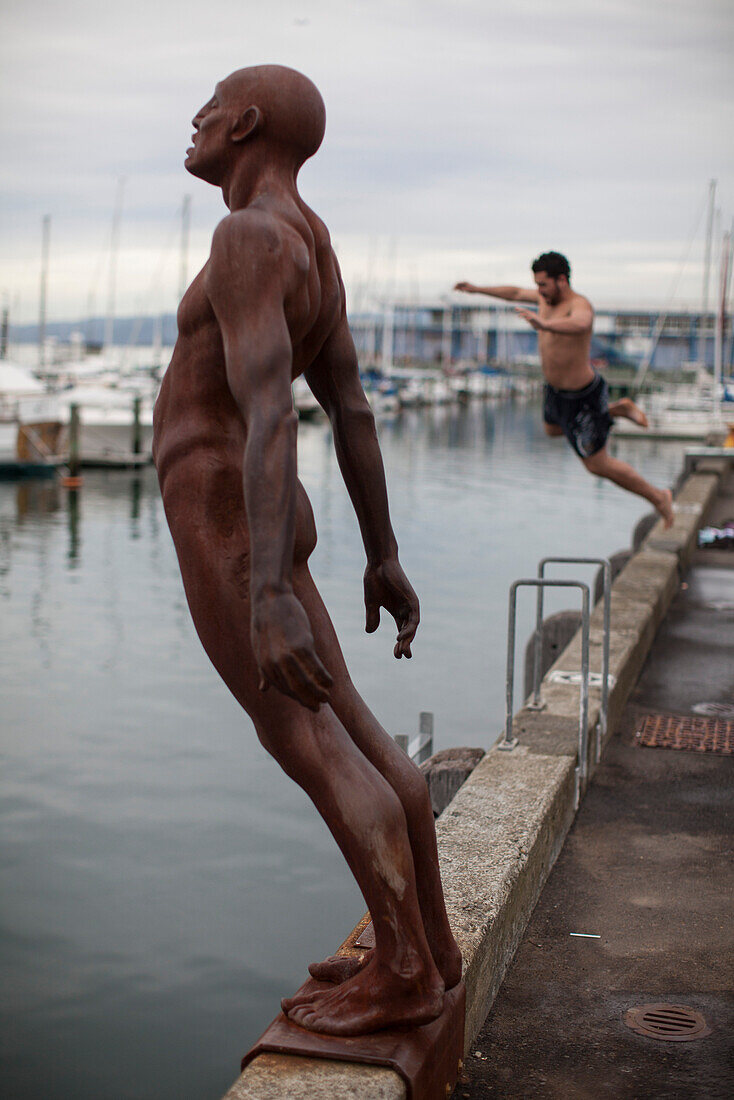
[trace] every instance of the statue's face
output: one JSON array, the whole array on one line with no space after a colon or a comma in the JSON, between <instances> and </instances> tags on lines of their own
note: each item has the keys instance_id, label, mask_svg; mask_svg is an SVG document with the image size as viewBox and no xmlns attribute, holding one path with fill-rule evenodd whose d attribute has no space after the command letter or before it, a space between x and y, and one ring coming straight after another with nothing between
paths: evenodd
<instances>
[{"instance_id":1,"label":"statue's face","mask_svg":"<svg viewBox=\"0 0 734 1100\"><path fill-rule=\"evenodd\" d=\"M211 98L197 113L192 120L193 127L192 144L186 152L185 167L191 174L214 184L218 183L226 166L228 158L232 151L230 137L233 122L232 113L227 108L227 91L224 81L216 86L214 94Z\"/></svg>"}]
</instances>

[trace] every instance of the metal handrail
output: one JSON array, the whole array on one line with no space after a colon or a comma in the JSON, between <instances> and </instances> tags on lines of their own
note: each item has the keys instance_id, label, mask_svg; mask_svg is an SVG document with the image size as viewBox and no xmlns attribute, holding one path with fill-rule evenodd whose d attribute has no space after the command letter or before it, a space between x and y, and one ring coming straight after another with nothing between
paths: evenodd
<instances>
[{"instance_id":1,"label":"metal handrail","mask_svg":"<svg viewBox=\"0 0 734 1100\"><path fill-rule=\"evenodd\" d=\"M611 562L605 558L552 556L541 559L538 565L538 578L544 578L547 564L595 564L603 567L603 597L604 601L603 614L602 665L601 680L601 705L596 747L596 762L600 759L601 747L608 730L610 642L611 590ZM541 709L540 688L542 679L540 669L542 642L543 604L543 588L539 587L537 596L536 623L534 642L533 698L529 706L535 709Z\"/></svg>"},{"instance_id":2,"label":"metal handrail","mask_svg":"<svg viewBox=\"0 0 734 1100\"><path fill-rule=\"evenodd\" d=\"M516 622L517 590L521 587L533 587L541 590L552 587L579 588L582 594L582 653L578 753L578 763L576 769L576 806L579 799L581 786L585 783L588 773L588 719L590 588L588 584L572 580L549 580L544 578L519 579L510 585L508 624L506 694L506 719L504 737L497 745L498 750L510 751L516 747L518 739L512 737Z\"/></svg>"}]
</instances>

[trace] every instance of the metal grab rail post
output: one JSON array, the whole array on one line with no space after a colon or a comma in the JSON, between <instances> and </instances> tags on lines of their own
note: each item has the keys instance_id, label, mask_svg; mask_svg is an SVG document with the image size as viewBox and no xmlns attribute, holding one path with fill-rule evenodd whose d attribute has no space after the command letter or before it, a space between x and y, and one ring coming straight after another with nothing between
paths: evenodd
<instances>
[{"instance_id":1,"label":"metal grab rail post","mask_svg":"<svg viewBox=\"0 0 734 1100\"><path fill-rule=\"evenodd\" d=\"M608 729L609 675L610 651L611 569L611 564L608 559L585 557L545 557L538 564L538 578L544 578L546 565L554 563L561 564L593 564L603 566L603 629L602 652L601 694L601 711L596 743L596 762L600 759L602 742ZM540 687L542 678L540 674L540 663L542 643L543 587L538 589L534 649L533 699L530 705L533 709L542 709L543 705L540 699Z\"/></svg>"},{"instance_id":2,"label":"metal grab rail post","mask_svg":"<svg viewBox=\"0 0 734 1100\"><path fill-rule=\"evenodd\" d=\"M513 709L517 590L521 587L534 587L538 589L553 587L579 588L582 595L582 656L578 750L578 763L576 769L576 807L579 801L581 786L585 783L588 772L588 718L590 589L588 584L579 581L553 580L542 578L516 580L510 587L508 625L506 692L506 718L504 738L497 743L498 750L510 751L516 747L518 740L512 736Z\"/></svg>"}]
</instances>

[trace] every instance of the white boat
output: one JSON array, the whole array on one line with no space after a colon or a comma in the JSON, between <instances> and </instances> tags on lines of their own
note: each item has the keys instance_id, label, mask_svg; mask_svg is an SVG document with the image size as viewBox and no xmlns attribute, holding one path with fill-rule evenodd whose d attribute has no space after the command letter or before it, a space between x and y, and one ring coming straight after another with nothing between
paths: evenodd
<instances>
[{"instance_id":1,"label":"white boat","mask_svg":"<svg viewBox=\"0 0 734 1100\"><path fill-rule=\"evenodd\" d=\"M621 437L645 437L659 439L704 441L714 445L721 445L728 434L734 421L734 404L727 399L725 387L716 383L707 372L703 371L697 383L674 383L657 391L641 395L636 400L648 418L649 426L644 429L624 418L614 421L614 434Z\"/></svg>"},{"instance_id":2,"label":"white boat","mask_svg":"<svg viewBox=\"0 0 734 1100\"><path fill-rule=\"evenodd\" d=\"M318 401L312 393L308 384L303 376L298 376L294 381L292 387L293 400L295 409L299 418L303 420L311 420L325 414Z\"/></svg>"},{"instance_id":3,"label":"white boat","mask_svg":"<svg viewBox=\"0 0 734 1100\"><path fill-rule=\"evenodd\" d=\"M483 400L500 397L510 392L509 377L480 369L469 369L454 375L449 379L449 384L454 394L462 401L477 399Z\"/></svg>"},{"instance_id":4,"label":"white boat","mask_svg":"<svg viewBox=\"0 0 734 1100\"><path fill-rule=\"evenodd\" d=\"M443 405L448 404L456 400L456 395L452 389L447 379L437 376L433 376L428 383L428 403L432 405Z\"/></svg>"},{"instance_id":5,"label":"white boat","mask_svg":"<svg viewBox=\"0 0 734 1100\"><path fill-rule=\"evenodd\" d=\"M61 411L56 400L25 366L0 358L0 475L7 477L53 473L58 463L59 439L62 427Z\"/></svg>"},{"instance_id":6,"label":"white boat","mask_svg":"<svg viewBox=\"0 0 734 1100\"><path fill-rule=\"evenodd\" d=\"M712 179L709 189L709 210L701 319L700 360L697 364L697 378L694 384L677 383L664 386L657 392L638 395L637 400L647 416L648 428L642 428L625 419L614 420L614 433L618 436L643 435L648 438L678 440L701 440L716 447L722 445L734 429L734 418L731 414L723 377L723 364L732 259L732 234L724 234L721 248L718 299L715 321L714 369L711 374L704 365L705 327L708 317L708 291L712 228L714 217L714 200L716 185ZM652 363L653 356L667 316L667 309L660 314L646 355L637 372L635 385L638 392Z\"/></svg>"},{"instance_id":7,"label":"white boat","mask_svg":"<svg viewBox=\"0 0 734 1100\"><path fill-rule=\"evenodd\" d=\"M152 454L153 410L155 394L153 385L142 387L119 387L94 379L59 391L57 397L67 429L64 434L63 446L69 450L72 406L77 408L79 421L77 447L79 462L84 466L128 467L142 465L150 461Z\"/></svg>"},{"instance_id":8,"label":"white boat","mask_svg":"<svg viewBox=\"0 0 734 1100\"><path fill-rule=\"evenodd\" d=\"M406 379L400 387L397 395L400 408L412 408L424 406L428 403L427 387L424 380L417 376L413 376Z\"/></svg>"}]
</instances>

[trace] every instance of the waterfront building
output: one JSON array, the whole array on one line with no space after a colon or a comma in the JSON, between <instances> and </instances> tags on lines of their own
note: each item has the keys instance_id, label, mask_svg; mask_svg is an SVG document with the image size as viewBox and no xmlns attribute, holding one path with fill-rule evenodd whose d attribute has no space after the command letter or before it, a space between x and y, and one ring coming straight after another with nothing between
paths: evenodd
<instances>
[{"instance_id":1,"label":"waterfront building","mask_svg":"<svg viewBox=\"0 0 734 1100\"><path fill-rule=\"evenodd\" d=\"M397 302L381 312L361 313L350 316L350 324L361 362L366 366L388 367L393 366L437 365L445 367L465 363L539 366L536 333L516 314L512 306L490 303L433 303ZM653 311L603 308L596 311L591 358L601 364L636 368L652 353L650 368L656 372L676 372L696 367L703 347L703 363L709 370L713 369L715 345L715 316L711 312L704 318L694 310L673 310L663 316ZM725 376L733 372L732 330L729 323L725 332L723 366Z\"/></svg>"}]
</instances>

